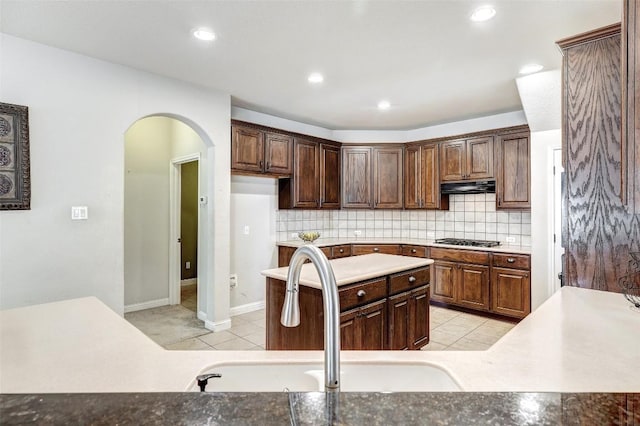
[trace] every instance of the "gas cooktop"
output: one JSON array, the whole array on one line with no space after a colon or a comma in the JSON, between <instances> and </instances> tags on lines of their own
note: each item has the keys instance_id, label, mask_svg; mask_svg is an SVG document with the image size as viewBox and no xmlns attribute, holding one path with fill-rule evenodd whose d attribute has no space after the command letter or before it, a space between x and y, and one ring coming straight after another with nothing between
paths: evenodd
<instances>
[{"instance_id":1,"label":"gas cooktop","mask_svg":"<svg viewBox=\"0 0 640 426\"><path fill-rule=\"evenodd\" d=\"M458 245L465 246L488 247L492 247L499 246L501 242L497 241L473 240L469 239L447 238L442 239L438 239L434 242L439 244Z\"/></svg>"}]
</instances>

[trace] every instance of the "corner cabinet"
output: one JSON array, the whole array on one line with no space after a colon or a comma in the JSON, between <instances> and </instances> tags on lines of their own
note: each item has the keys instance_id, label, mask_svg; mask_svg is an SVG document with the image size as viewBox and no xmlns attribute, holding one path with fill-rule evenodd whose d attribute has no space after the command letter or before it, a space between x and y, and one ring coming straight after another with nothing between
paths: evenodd
<instances>
[{"instance_id":1,"label":"corner cabinet","mask_svg":"<svg viewBox=\"0 0 640 426\"><path fill-rule=\"evenodd\" d=\"M530 209L531 205L530 198L530 136L529 132L523 132L519 133L503 135L498 136L495 146L496 188L496 209Z\"/></svg>"},{"instance_id":2,"label":"corner cabinet","mask_svg":"<svg viewBox=\"0 0 640 426\"><path fill-rule=\"evenodd\" d=\"M493 163L494 147L493 148L494 139L492 135L487 137L480 137L462 140L457 140L440 143L440 177L441 181L456 181L467 180L490 179L494 177Z\"/></svg>"},{"instance_id":3,"label":"corner cabinet","mask_svg":"<svg viewBox=\"0 0 640 426\"><path fill-rule=\"evenodd\" d=\"M433 143L425 145L408 145L405 150L404 177L404 207L407 209L440 209L447 210L449 207L449 195L440 195L439 156L439 148L438 144Z\"/></svg>"},{"instance_id":4,"label":"corner cabinet","mask_svg":"<svg viewBox=\"0 0 640 426\"><path fill-rule=\"evenodd\" d=\"M247 126L232 124L231 129L232 134L231 141L231 172L241 174L264 174L280 176L290 176L292 171L293 147L293 138L287 135L264 131Z\"/></svg>"},{"instance_id":5,"label":"corner cabinet","mask_svg":"<svg viewBox=\"0 0 640 426\"><path fill-rule=\"evenodd\" d=\"M356 146L342 148L342 208L374 208L387 209L403 207L403 147L373 147Z\"/></svg>"}]
</instances>

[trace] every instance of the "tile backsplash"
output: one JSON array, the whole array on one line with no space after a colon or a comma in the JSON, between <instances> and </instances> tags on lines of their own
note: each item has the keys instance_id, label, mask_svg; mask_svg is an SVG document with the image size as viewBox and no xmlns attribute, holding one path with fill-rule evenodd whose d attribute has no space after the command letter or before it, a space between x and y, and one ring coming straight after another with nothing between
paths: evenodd
<instances>
[{"instance_id":1,"label":"tile backsplash","mask_svg":"<svg viewBox=\"0 0 640 426\"><path fill-rule=\"evenodd\" d=\"M277 216L277 237L279 242L294 239L291 234L303 231L319 231L324 238L351 238L355 236L354 231L361 231L359 238L415 238L419 239L454 238L465 238L487 240L496 240L506 244L508 237L514 240L510 244L531 246L531 215L529 211L509 210L495 211L495 193L485 194L454 194L450 196L450 211L416 210L385 210L351 209L325 211L319 210L279 210Z\"/></svg>"}]
</instances>

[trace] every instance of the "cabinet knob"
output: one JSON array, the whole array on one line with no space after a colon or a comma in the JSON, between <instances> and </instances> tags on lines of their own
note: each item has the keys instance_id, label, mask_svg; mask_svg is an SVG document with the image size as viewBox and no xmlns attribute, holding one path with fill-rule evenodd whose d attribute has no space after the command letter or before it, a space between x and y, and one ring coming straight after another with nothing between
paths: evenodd
<instances>
[{"instance_id":1,"label":"cabinet knob","mask_svg":"<svg viewBox=\"0 0 640 426\"><path fill-rule=\"evenodd\" d=\"M267 162L266 165L266 169L269 169L270 167L270 162Z\"/></svg>"},{"instance_id":2,"label":"cabinet knob","mask_svg":"<svg viewBox=\"0 0 640 426\"><path fill-rule=\"evenodd\" d=\"M378 247L374 247L376 248L373 248L374 253L375 252L379 252L380 249Z\"/></svg>"},{"instance_id":3,"label":"cabinet knob","mask_svg":"<svg viewBox=\"0 0 640 426\"><path fill-rule=\"evenodd\" d=\"M339 253L343 253L344 251L344 249L339 249Z\"/></svg>"},{"instance_id":4,"label":"cabinet knob","mask_svg":"<svg viewBox=\"0 0 640 426\"><path fill-rule=\"evenodd\" d=\"M358 291L356 295L358 296L356 297L364 297L366 295L366 291L361 289L361 290Z\"/></svg>"},{"instance_id":5,"label":"cabinet knob","mask_svg":"<svg viewBox=\"0 0 640 426\"><path fill-rule=\"evenodd\" d=\"M263 166L263 161L261 161L263 160L259 161L259 167L262 168Z\"/></svg>"},{"instance_id":6,"label":"cabinet knob","mask_svg":"<svg viewBox=\"0 0 640 426\"><path fill-rule=\"evenodd\" d=\"M410 276L408 279L409 283L413 283L416 282L416 278L414 276Z\"/></svg>"},{"instance_id":7,"label":"cabinet knob","mask_svg":"<svg viewBox=\"0 0 640 426\"><path fill-rule=\"evenodd\" d=\"M417 252L416 249L412 249L411 252L411 253L415 254Z\"/></svg>"},{"instance_id":8,"label":"cabinet knob","mask_svg":"<svg viewBox=\"0 0 640 426\"><path fill-rule=\"evenodd\" d=\"M511 257L509 257L508 259L507 257L507 262L510 263L514 263L515 261L515 259Z\"/></svg>"},{"instance_id":9,"label":"cabinet knob","mask_svg":"<svg viewBox=\"0 0 640 426\"><path fill-rule=\"evenodd\" d=\"M529 274L525 273L524 276L526 278L530 277L529 276Z\"/></svg>"}]
</instances>

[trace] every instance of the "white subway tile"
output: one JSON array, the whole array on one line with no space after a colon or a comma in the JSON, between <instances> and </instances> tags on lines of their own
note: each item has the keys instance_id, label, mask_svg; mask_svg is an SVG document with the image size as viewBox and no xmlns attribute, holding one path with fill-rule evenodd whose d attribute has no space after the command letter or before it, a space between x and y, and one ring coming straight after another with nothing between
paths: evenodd
<instances>
[{"instance_id":1,"label":"white subway tile","mask_svg":"<svg viewBox=\"0 0 640 426\"><path fill-rule=\"evenodd\" d=\"M485 202L485 211L488 212L495 212L496 210L495 205L495 201L489 201Z\"/></svg>"},{"instance_id":2,"label":"white subway tile","mask_svg":"<svg viewBox=\"0 0 640 426\"><path fill-rule=\"evenodd\" d=\"M509 212L508 217L509 215L509 221L510 225L511 223L520 224L522 221L522 216L521 212Z\"/></svg>"},{"instance_id":3,"label":"white subway tile","mask_svg":"<svg viewBox=\"0 0 640 426\"><path fill-rule=\"evenodd\" d=\"M521 226L518 222L518 224L513 224L511 223L507 226L509 226L509 234L514 235L521 235L522 231Z\"/></svg>"},{"instance_id":4,"label":"white subway tile","mask_svg":"<svg viewBox=\"0 0 640 426\"><path fill-rule=\"evenodd\" d=\"M486 212L486 216L485 219L487 223L491 222L495 223L497 219L497 214L494 212Z\"/></svg>"}]
</instances>

